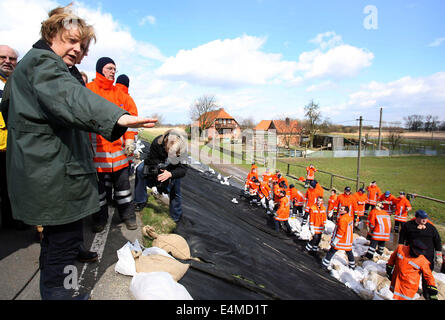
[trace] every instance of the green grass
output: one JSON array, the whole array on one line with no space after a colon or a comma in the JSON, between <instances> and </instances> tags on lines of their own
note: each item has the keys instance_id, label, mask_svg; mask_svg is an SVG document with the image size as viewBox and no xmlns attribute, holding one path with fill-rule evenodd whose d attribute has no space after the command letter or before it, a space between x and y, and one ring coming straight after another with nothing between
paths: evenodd
<instances>
[{"instance_id":1,"label":"green grass","mask_svg":"<svg viewBox=\"0 0 445 320\"><path fill-rule=\"evenodd\" d=\"M146 206L141 212L141 218L144 225L149 225L154 228L156 233L161 234L168 234L172 232L176 227L176 223L170 218L169 213L169 206L156 197L149 191L149 195ZM151 247L153 239L144 237L144 247Z\"/></svg>"}]
</instances>

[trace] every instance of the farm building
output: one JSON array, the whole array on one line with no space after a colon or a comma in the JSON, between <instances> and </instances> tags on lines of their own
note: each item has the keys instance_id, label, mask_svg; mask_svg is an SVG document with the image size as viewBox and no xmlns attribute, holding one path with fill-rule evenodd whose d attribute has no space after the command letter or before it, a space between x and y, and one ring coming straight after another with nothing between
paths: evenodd
<instances>
[{"instance_id":1,"label":"farm building","mask_svg":"<svg viewBox=\"0 0 445 320\"><path fill-rule=\"evenodd\" d=\"M314 135L313 145L315 148L326 147L327 150L337 151L342 150L344 150L344 137L340 136L330 135L329 135L318 134Z\"/></svg>"},{"instance_id":2,"label":"farm building","mask_svg":"<svg viewBox=\"0 0 445 320\"><path fill-rule=\"evenodd\" d=\"M220 139L224 138L231 139L237 138L240 136L241 132L240 126L236 120L222 108L214 111L208 112L202 115L199 119L199 124L202 128L202 122L206 123L207 131L206 135L208 139Z\"/></svg>"},{"instance_id":3,"label":"farm building","mask_svg":"<svg viewBox=\"0 0 445 320\"><path fill-rule=\"evenodd\" d=\"M262 120L254 129L254 131L263 131L276 130L277 140L277 144L282 147L297 146L300 144L301 129L298 125L298 121L287 118L284 120Z\"/></svg>"}]
</instances>

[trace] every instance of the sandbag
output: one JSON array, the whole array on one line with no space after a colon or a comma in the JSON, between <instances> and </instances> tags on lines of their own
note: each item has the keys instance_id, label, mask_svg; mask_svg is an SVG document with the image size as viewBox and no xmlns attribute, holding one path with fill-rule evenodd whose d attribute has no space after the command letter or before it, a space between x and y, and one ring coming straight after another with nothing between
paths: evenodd
<instances>
[{"instance_id":1,"label":"sandbag","mask_svg":"<svg viewBox=\"0 0 445 320\"><path fill-rule=\"evenodd\" d=\"M145 256L140 254L135 257L136 273L162 272L168 272L172 276L175 281L179 281L184 275L187 271L189 267L189 264L184 264L176 260L163 255L153 255Z\"/></svg>"},{"instance_id":2,"label":"sandbag","mask_svg":"<svg viewBox=\"0 0 445 320\"><path fill-rule=\"evenodd\" d=\"M190 254L190 249L186 241L182 236L175 234L157 234L153 227L147 225L143 227L143 234L148 237L154 239L152 245L159 248L163 249L174 257L182 260L186 260L193 259Z\"/></svg>"},{"instance_id":3,"label":"sandbag","mask_svg":"<svg viewBox=\"0 0 445 320\"><path fill-rule=\"evenodd\" d=\"M138 273L133 278L130 285L130 291L137 300L193 300L193 299L184 286L174 281L171 275L165 272L154 272L150 273Z\"/></svg>"}]
</instances>

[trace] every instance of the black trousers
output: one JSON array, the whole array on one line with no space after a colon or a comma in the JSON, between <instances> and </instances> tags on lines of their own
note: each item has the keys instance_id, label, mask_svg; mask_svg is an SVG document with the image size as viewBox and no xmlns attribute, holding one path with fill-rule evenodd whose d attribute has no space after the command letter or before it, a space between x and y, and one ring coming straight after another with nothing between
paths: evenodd
<instances>
[{"instance_id":1,"label":"black trousers","mask_svg":"<svg viewBox=\"0 0 445 320\"><path fill-rule=\"evenodd\" d=\"M372 259L375 253L377 252L377 254L382 255L384 251L385 245L385 241L380 241L371 239L370 241L370 245L367 252L365 256L369 259Z\"/></svg>"},{"instance_id":2,"label":"black trousers","mask_svg":"<svg viewBox=\"0 0 445 320\"><path fill-rule=\"evenodd\" d=\"M135 218L134 205L129 178L129 172L127 167L120 170L110 173L98 173L98 186L100 206L100 211L93 214L93 219L94 223L105 225L108 219L108 210L107 189L110 184L106 183L111 181L114 188L114 199L116 202L118 212L121 219L124 220Z\"/></svg>"},{"instance_id":3,"label":"black trousers","mask_svg":"<svg viewBox=\"0 0 445 320\"><path fill-rule=\"evenodd\" d=\"M331 247L327 254L323 259L322 262L325 267L328 267L332 258L335 254L338 251L333 247ZM348 258L348 263L349 267L354 269L355 267L355 261L354 256L352 250L345 251L345 252Z\"/></svg>"},{"instance_id":4,"label":"black trousers","mask_svg":"<svg viewBox=\"0 0 445 320\"><path fill-rule=\"evenodd\" d=\"M43 231L43 238L41 244L41 249L39 261L40 267L40 288L42 299L69 299L78 283L70 283L67 279L73 271L78 272L74 264L80 248L83 243L83 220L79 220L68 224L53 226L44 226Z\"/></svg>"},{"instance_id":5,"label":"black trousers","mask_svg":"<svg viewBox=\"0 0 445 320\"><path fill-rule=\"evenodd\" d=\"M406 222L398 221L396 220L394 223L394 232L397 233L401 230L403 226Z\"/></svg>"},{"instance_id":6,"label":"black trousers","mask_svg":"<svg viewBox=\"0 0 445 320\"><path fill-rule=\"evenodd\" d=\"M308 242L306 246L306 250L311 251L317 252L319 248L320 247L318 247L320 243L322 238L322 234L315 234L312 239Z\"/></svg>"}]
</instances>

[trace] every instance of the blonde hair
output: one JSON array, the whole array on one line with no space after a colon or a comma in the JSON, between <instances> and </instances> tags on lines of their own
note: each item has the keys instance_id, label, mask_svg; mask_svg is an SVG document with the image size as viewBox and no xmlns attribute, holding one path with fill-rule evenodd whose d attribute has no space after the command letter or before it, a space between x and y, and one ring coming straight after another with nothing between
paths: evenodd
<instances>
[{"instance_id":1,"label":"blonde hair","mask_svg":"<svg viewBox=\"0 0 445 320\"><path fill-rule=\"evenodd\" d=\"M72 3L64 7L58 7L52 10L48 14L49 18L42 22L41 28L40 32L42 39L51 44L53 38L64 31L68 31L73 28L75 28L79 31L80 41L88 41L88 45L93 38L95 42L96 40L95 32L92 26L87 24L85 20L81 18L74 14L71 7Z\"/></svg>"}]
</instances>

